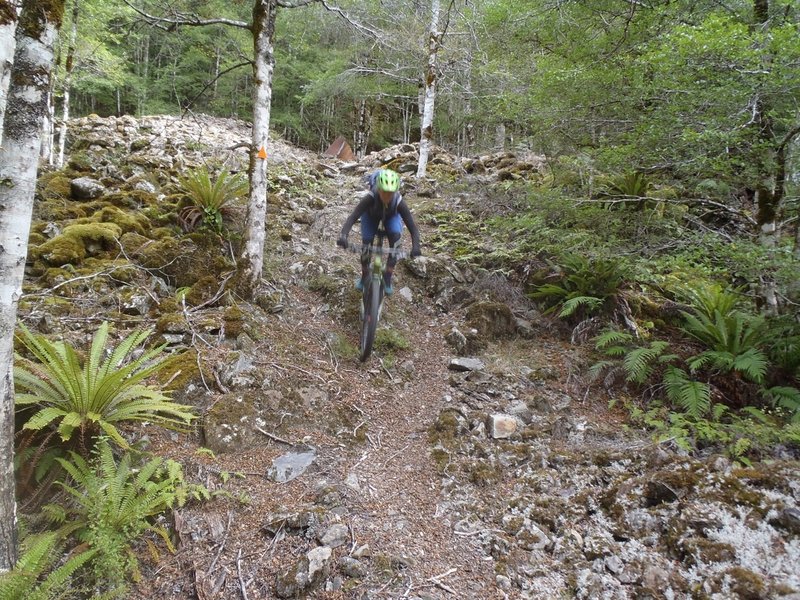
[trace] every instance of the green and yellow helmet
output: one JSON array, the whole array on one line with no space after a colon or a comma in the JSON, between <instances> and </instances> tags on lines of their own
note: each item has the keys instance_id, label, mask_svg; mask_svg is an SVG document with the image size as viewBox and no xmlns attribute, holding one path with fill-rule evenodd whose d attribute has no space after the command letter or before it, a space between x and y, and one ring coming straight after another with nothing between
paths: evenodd
<instances>
[{"instance_id":1,"label":"green and yellow helmet","mask_svg":"<svg viewBox=\"0 0 800 600\"><path fill-rule=\"evenodd\" d=\"M400 177L398 173L392 170L384 169L380 171L377 180L377 188L379 191L392 192L398 192L400 185Z\"/></svg>"}]
</instances>

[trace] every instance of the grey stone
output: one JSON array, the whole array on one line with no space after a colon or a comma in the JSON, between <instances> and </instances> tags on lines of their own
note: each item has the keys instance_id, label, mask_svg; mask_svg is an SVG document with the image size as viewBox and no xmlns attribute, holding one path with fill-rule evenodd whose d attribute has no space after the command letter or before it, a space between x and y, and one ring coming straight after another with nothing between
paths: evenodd
<instances>
[{"instance_id":1,"label":"grey stone","mask_svg":"<svg viewBox=\"0 0 800 600\"><path fill-rule=\"evenodd\" d=\"M339 561L339 567L342 573L347 576L353 578L364 578L368 573L368 569L363 563L356 559L348 556L344 556Z\"/></svg>"},{"instance_id":2,"label":"grey stone","mask_svg":"<svg viewBox=\"0 0 800 600\"><path fill-rule=\"evenodd\" d=\"M349 538L349 530L347 525L337 523L328 528L320 538L319 541L325 546L332 548L336 548L345 544Z\"/></svg>"},{"instance_id":3,"label":"grey stone","mask_svg":"<svg viewBox=\"0 0 800 600\"><path fill-rule=\"evenodd\" d=\"M428 274L428 266L432 259L422 256L405 262L406 268L413 274L420 278L426 278Z\"/></svg>"},{"instance_id":4,"label":"grey stone","mask_svg":"<svg viewBox=\"0 0 800 600\"><path fill-rule=\"evenodd\" d=\"M153 194L155 194L157 190L155 186L150 182L146 180L140 180L135 183L134 188L135 190L142 191Z\"/></svg>"},{"instance_id":5,"label":"grey stone","mask_svg":"<svg viewBox=\"0 0 800 600\"><path fill-rule=\"evenodd\" d=\"M660 481L652 480L647 482L644 493L647 504L650 507L663 503L670 503L678 500L680 495L669 485Z\"/></svg>"},{"instance_id":6,"label":"grey stone","mask_svg":"<svg viewBox=\"0 0 800 600\"><path fill-rule=\"evenodd\" d=\"M619 557L615 555L607 556L604 561L606 569L613 574L618 575L623 571L624 567L624 563Z\"/></svg>"},{"instance_id":7,"label":"grey stone","mask_svg":"<svg viewBox=\"0 0 800 600\"><path fill-rule=\"evenodd\" d=\"M268 470L267 475L270 479L279 483L284 483L292 480L303 474L314 461L316 457L316 451L313 449L303 452L293 452L287 453L276 458L273 461L272 467Z\"/></svg>"},{"instance_id":8,"label":"grey stone","mask_svg":"<svg viewBox=\"0 0 800 600\"><path fill-rule=\"evenodd\" d=\"M42 231L42 234L49 239L51 239L61 234L61 229L58 224L53 222L49 222Z\"/></svg>"},{"instance_id":9,"label":"grey stone","mask_svg":"<svg viewBox=\"0 0 800 600\"><path fill-rule=\"evenodd\" d=\"M451 360L448 366L449 369L455 371L480 371L485 369L485 364L480 359L460 357Z\"/></svg>"},{"instance_id":10,"label":"grey stone","mask_svg":"<svg viewBox=\"0 0 800 600\"><path fill-rule=\"evenodd\" d=\"M303 403L305 407L310 408L324 404L328 399L328 392L315 386L298 388L296 391L300 399Z\"/></svg>"},{"instance_id":11,"label":"grey stone","mask_svg":"<svg viewBox=\"0 0 800 600\"><path fill-rule=\"evenodd\" d=\"M467 339L465 335L454 326L449 333L444 337L447 342L456 352L460 354L464 352L467 346Z\"/></svg>"},{"instance_id":12,"label":"grey stone","mask_svg":"<svg viewBox=\"0 0 800 600\"><path fill-rule=\"evenodd\" d=\"M152 301L150 297L146 295L134 295L122 303L122 313L129 315L137 315L142 316L148 314L148 313L152 306Z\"/></svg>"},{"instance_id":13,"label":"grey stone","mask_svg":"<svg viewBox=\"0 0 800 600\"><path fill-rule=\"evenodd\" d=\"M72 198L78 200L86 200L98 198L104 194L106 190L104 186L97 180L87 177L81 177L71 181L70 186Z\"/></svg>"},{"instance_id":14,"label":"grey stone","mask_svg":"<svg viewBox=\"0 0 800 600\"><path fill-rule=\"evenodd\" d=\"M398 295L409 303L413 303L413 294L410 288L406 286L402 288L398 291Z\"/></svg>"},{"instance_id":15,"label":"grey stone","mask_svg":"<svg viewBox=\"0 0 800 600\"><path fill-rule=\"evenodd\" d=\"M322 546L313 549L300 559L287 571L278 575L275 592L279 598L294 598L300 596L304 596L323 582L329 571L329 564L332 550L327 547Z\"/></svg>"},{"instance_id":16,"label":"grey stone","mask_svg":"<svg viewBox=\"0 0 800 600\"><path fill-rule=\"evenodd\" d=\"M490 414L488 420L488 431L490 436L495 439L505 439L514 435L520 428L520 422L516 417L500 413Z\"/></svg>"},{"instance_id":17,"label":"grey stone","mask_svg":"<svg viewBox=\"0 0 800 600\"><path fill-rule=\"evenodd\" d=\"M645 567L642 577L642 584L648 591L655 592L661 592L668 586L670 578L669 573L663 569L657 566L652 565Z\"/></svg>"},{"instance_id":18,"label":"grey stone","mask_svg":"<svg viewBox=\"0 0 800 600\"><path fill-rule=\"evenodd\" d=\"M800 510L796 508L784 508L778 518L778 523L790 532L796 535L800 534Z\"/></svg>"}]
</instances>

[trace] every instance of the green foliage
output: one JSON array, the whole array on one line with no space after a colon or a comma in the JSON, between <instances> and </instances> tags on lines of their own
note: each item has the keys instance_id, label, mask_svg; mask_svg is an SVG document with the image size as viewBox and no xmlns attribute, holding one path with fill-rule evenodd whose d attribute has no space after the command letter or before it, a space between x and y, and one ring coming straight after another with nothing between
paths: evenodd
<instances>
[{"instance_id":1,"label":"green foliage","mask_svg":"<svg viewBox=\"0 0 800 600\"><path fill-rule=\"evenodd\" d=\"M670 356L664 357L663 353L670 346L666 341L657 340L650 343L649 347L641 347L630 350L625 356L623 360L623 366L625 370L627 380L638 384L644 384L649 378L653 370L653 363L657 361L662 362L671 358Z\"/></svg>"},{"instance_id":2,"label":"green foliage","mask_svg":"<svg viewBox=\"0 0 800 600\"><path fill-rule=\"evenodd\" d=\"M638 198L647 196L652 188L652 183L645 173L637 172L627 173L610 178L603 191L605 195L613 197L625 197Z\"/></svg>"},{"instance_id":3,"label":"green foliage","mask_svg":"<svg viewBox=\"0 0 800 600\"><path fill-rule=\"evenodd\" d=\"M56 567L63 549L58 542L59 538L55 532L29 536L22 541L19 558L13 569L6 573L0 574L0 599L7 600L25 599L30 600L49 600L66 596L69 591L75 588L73 577L86 563L97 556L97 549L85 550L71 554L64 563Z\"/></svg>"},{"instance_id":4,"label":"green foliage","mask_svg":"<svg viewBox=\"0 0 800 600\"><path fill-rule=\"evenodd\" d=\"M671 412L655 401L646 410L631 404L626 405L633 422L652 430L658 442L670 441L689 453L708 448L722 450L735 461L749 465L752 459L757 459L777 444L800 446L800 422L786 423L782 415L768 412L748 405L737 413L720 404L716 404L707 416L697 416L682 412Z\"/></svg>"},{"instance_id":5,"label":"green foliage","mask_svg":"<svg viewBox=\"0 0 800 600\"><path fill-rule=\"evenodd\" d=\"M239 175L232 175L225 170L221 171L213 182L207 168L201 167L190 172L187 176L180 178L180 188L188 197L192 204L183 208L180 212L179 219L185 231L193 231L201 224L218 233L222 232L224 214L229 211L232 202L246 194L248 187L247 181Z\"/></svg>"},{"instance_id":6,"label":"green foliage","mask_svg":"<svg viewBox=\"0 0 800 600\"><path fill-rule=\"evenodd\" d=\"M711 406L711 398L710 389L707 384L693 380L681 369L673 366L668 366L664 375L664 382L668 398L680 407L687 415L693 418L698 418L707 414Z\"/></svg>"},{"instance_id":7,"label":"green foliage","mask_svg":"<svg viewBox=\"0 0 800 600\"><path fill-rule=\"evenodd\" d=\"M141 465L134 465L132 455L127 452L117 461L107 440L101 438L89 462L76 453L71 453L71 460L58 459L62 466L72 479L71 483L59 483L72 499L68 506L49 505L45 512L61 523L60 535L74 535L96 552L93 563L96 581L112 591L123 589L128 576L138 577L138 562L130 546L147 532L156 532L172 551L172 544L166 530L150 520L172 507L182 505L195 490L185 483L180 464L155 457Z\"/></svg>"},{"instance_id":8,"label":"green foliage","mask_svg":"<svg viewBox=\"0 0 800 600\"><path fill-rule=\"evenodd\" d=\"M605 307L619 294L626 278L626 270L622 262L609 259L592 259L576 254L567 254L560 259L561 264L554 275L558 279L558 283L546 283L538 286L531 294L532 298L542 300L548 307L546 312L553 312L559 309L559 316L563 318L575 315L583 317L600 312Z\"/></svg>"},{"instance_id":9,"label":"green foliage","mask_svg":"<svg viewBox=\"0 0 800 600\"><path fill-rule=\"evenodd\" d=\"M38 362L34 362L18 356L14 371L17 411L33 412L27 415L24 430L44 432L55 428L63 443L71 440L77 430L80 438L80 447L87 447L85 442L102 431L123 447L128 446L115 425L127 421L148 421L165 427L179 429L185 427L196 417L190 408L177 404L164 394L143 384L147 378L165 366L165 360L155 360L162 351L164 346L145 351L137 358L131 360L130 355L150 335L151 331L137 330L124 339L103 359L110 326L105 321L95 334L86 359L82 360L71 346L63 342L52 342L43 336L32 333L20 323L19 340Z\"/></svg>"}]
</instances>

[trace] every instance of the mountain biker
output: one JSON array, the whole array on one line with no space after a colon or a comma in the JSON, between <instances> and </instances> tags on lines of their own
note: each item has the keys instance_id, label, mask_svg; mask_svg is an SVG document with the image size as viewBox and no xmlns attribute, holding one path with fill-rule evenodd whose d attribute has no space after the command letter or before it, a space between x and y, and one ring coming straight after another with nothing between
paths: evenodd
<instances>
[{"instance_id":1,"label":"mountain biker","mask_svg":"<svg viewBox=\"0 0 800 600\"><path fill-rule=\"evenodd\" d=\"M369 275L368 250L376 234L379 224L383 223L391 249L395 247L401 236L402 226L404 222L412 237L411 257L421 256L419 232L412 215L399 190L400 178L397 172L387 169L380 169L369 177L370 189L368 193L357 205L345 222L336 244L346 249L348 235L356 220L361 219L362 252L361 256L362 274L356 284L356 288L361 291ZM384 275L384 286L386 295L393 294L392 277L397 258L390 253Z\"/></svg>"}]
</instances>

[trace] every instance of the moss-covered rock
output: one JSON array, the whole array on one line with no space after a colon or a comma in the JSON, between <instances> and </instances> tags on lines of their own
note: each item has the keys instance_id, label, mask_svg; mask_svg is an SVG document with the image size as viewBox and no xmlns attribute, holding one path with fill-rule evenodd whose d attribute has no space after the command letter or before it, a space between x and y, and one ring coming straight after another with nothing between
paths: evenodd
<instances>
[{"instance_id":1,"label":"moss-covered rock","mask_svg":"<svg viewBox=\"0 0 800 600\"><path fill-rule=\"evenodd\" d=\"M479 302L470 306L467 312L467 322L469 326L477 330L479 335L483 338L496 339L510 336L514 334L516 329L515 320L510 308L506 304L494 302Z\"/></svg>"},{"instance_id":2,"label":"moss-covered rock","mask_svg":"<svg viewBox=\"0 0 800 600\"><path fill-rule=\"evenodd\" d=\"M211 299L219 289L219 283L216 277L208 275L199 279L190 289L185 296L186 303L192 306L197 306Z\"/></svg>"},{"instance_id":3,"label":"moss-covered rock","mask_svg":"<svg viewBox=\"0 0 800 600\"><path fill-rule=\"evenodd\" d=\"M116 241L121 235L121 230L118 225L111 223L84 223L67 226L60 235L59 235L38 247L33 258L39 258L49 266L61 266L67 264L78 264L88 256L95 256L117 247Z\"/></svg>"},{"instance_id":4,"label":"moss-covered rock","mask_svg":"<svg viewBox=\"0 0 800 600\"><path fill-rule=\"evenodd\" d=\"M143 235L149 224L149 220L142 215L122 210L114 205L106 206L93 214L91 218L96 222L109 223L113 223L119 226L123 233L132 232Z\"/></svg>"}]
</instances>

